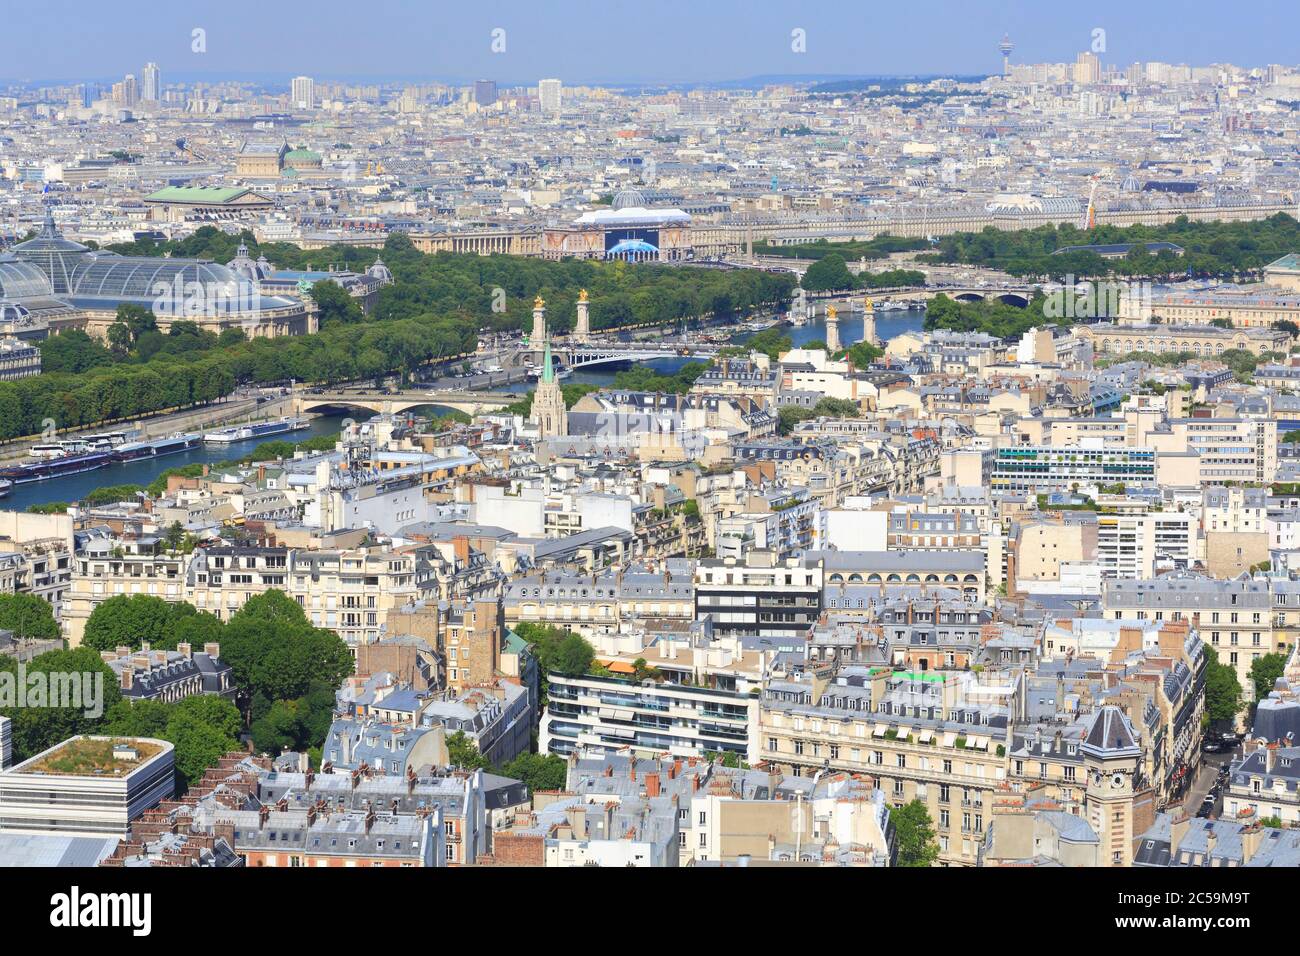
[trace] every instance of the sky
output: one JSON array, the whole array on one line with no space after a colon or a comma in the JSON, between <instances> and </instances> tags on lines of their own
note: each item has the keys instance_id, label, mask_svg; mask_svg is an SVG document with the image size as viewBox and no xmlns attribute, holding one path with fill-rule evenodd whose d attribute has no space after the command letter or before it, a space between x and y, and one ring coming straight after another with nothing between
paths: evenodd
<instances>
[{"instance_id":1,"label":"sky","mask_svg":"<svg viewBox=\"0 0 1300 956\"><path fill-rule=\"evenodd\" d=\"M279 78L305 73L319 79L388 79L460 82L489 77L503 86L533 84L541 77L560 77L566 84L705 83L773 76L977 74L1000 72L999 42L1005 32L1015 44L1012 62L1065 62L1101 41L1103 62L1123 64L1151 60L1198 65L1224 61L1246 66L1299 63L1293 0L1234 3L1223 0L1095 0L1086 4L1041 0L564 0L188 0L176 3L163 0L1 0L0 5L0 79L8 81L104 81L139 72L145 61L158 62L164 79ZM205 49L195 51L195 30L202 30Z\"/></svg>"}]
</instances>

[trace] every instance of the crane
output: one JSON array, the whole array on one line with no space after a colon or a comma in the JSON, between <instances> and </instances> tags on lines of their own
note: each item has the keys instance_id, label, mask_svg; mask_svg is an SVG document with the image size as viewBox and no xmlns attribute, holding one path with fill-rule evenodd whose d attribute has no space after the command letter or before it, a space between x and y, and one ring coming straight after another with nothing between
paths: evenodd
<instances>
[{"instance_id":1,"label":"crane","mask_svg":"<svg viewBox=\"0 0 1300 956\"><path fill-rule=\"evenodd\" d=\"M1087 207L1083 215L1080 228L1085 231L1090 231L1096 227L1095 195L1097 186L1098 176L1093 176Z\"/></svg>"}]
</instances>

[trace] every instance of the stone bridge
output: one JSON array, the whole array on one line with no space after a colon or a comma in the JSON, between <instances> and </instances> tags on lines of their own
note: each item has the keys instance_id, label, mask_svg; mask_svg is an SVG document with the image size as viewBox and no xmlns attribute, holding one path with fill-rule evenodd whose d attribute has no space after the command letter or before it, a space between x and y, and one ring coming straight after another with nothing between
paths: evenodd
<instances>
[{"instance_id":1,"label":"stone bridge","mask_svg":"<svg viewBox=\"0 0 1300 956\"><path fill-rule=\"evenodd\" d=\"M1026 307L1040 287L1029 284L1012 286L1000 285L945 284L910 287L892 287L857 290L846 298L860 301L864 297L885 301L904 300L928 300L941 293L959 302L971 302L994 299L1020 307Z\"/></svg>"},{"instance_id":2,"label":"stone bridge","mask_svg":"<svg viewBox=\"0 0 1300 956\"><path fill-rule=\"evenodd\" d=\"M293 398L294 414L302 414L338 408L354 408L378 414L396 414L419 406L435 406L457 410L472 416L501 409L520 400L523 395L501 392L476 392L460 390L428 391L404 390L390 395L374 391L344 391L312 393L300 392Z\"/></svg>"}]
</instances>

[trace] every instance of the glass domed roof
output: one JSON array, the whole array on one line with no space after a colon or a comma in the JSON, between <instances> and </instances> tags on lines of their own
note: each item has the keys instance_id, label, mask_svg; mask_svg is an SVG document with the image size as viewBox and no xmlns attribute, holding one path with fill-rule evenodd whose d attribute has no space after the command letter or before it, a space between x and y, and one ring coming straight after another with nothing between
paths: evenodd
<instances>
[{"instance_id":1,"label":"glass domed roof","mask_svg":"<svg viewBox=\"0 0 1300 956\"><path fill-rule=\"evenodd\" d=\"M625 188L617 192L612 199L612 209L617 210L628 208L644 208L647 202L646 198L642 192L635 188Z\"/></svg>"},{"instance_id":2,"label":"glass domed roof","mask_svg":"<svg viewBox=\"0 0 1300 956\"><path fill-rule=\"evenodd\" d=\"M72 284L72 276L84 258L92 251L86 246L63 237L55 224L51 209L47 207L45 218L41 231L36 237L15 246L12 251L18 259L36 266L48 276L52 291L57 294L64 294L70 291Z\"/></svg>"},{"instance_id":3,"label":"glass domed roof","mask_svg":"<svg viewBox=\"0 0 1300 956\"><path fill-rule=\"evenodd\" d=\"M50 281L43 271L36 266L8 256L0 257L0 299L9 300L17 300L27 298L51 298L53 294Z\"/></svg>"},{"instance_id":4,"label":"glass domed roof","mask_svg":"<svg viewBox=\"0 0 1300 956\"><path fill-rule=\"evenodd\" d=\"M119 256L114 254L98 254L89 259L75 276L71 296L79 304L135 302L149 307L159 315L201 314L255 312L262 309L286 307L292 304L286 299L261 295L257 285L245 277L218 263L193 260Z\"/></svg>"}]
</instances>

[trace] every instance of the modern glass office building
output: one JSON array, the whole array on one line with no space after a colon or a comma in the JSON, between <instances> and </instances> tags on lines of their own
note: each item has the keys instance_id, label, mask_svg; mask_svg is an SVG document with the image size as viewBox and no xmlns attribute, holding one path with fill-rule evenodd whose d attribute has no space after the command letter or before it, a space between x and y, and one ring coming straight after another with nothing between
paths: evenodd
<instances>
[{"instance_id":1,"label":"modern glass office building","mask_svg":"<svg viewBox=\"0 0 1300 956\"><path fill-rule=\"evenodd\" d=\"M1135 448L1098 448L1028 446L998 449L990 488L996 492L1019 492L1042 493L1070 489L1074 485L1103 484L1154 485L1156 464L1154 450Z\"/></svg>"}]
</instances>

